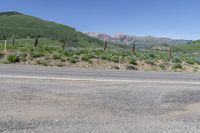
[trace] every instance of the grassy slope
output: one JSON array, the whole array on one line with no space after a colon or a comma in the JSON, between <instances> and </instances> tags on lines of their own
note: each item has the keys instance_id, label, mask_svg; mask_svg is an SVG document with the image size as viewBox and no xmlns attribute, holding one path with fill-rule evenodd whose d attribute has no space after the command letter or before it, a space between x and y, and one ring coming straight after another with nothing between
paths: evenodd
<instances>
[{"instance_id":1,"label":"grassy slope","mask_svg":"<svg viewBox=\"0 0 200 133\"><path fill-rule=\"evenodd\" d=\"M4 54L4 44L3 46L4 41L0 41L0 63L13 63L32 64L36 64L48 66L62 66L83 67L106 68L124 69L128 66L133 65L135 69L144 70L156 70L169 71L200 71L200 65L199 54L194 54L186 53L179 51L171 53L173 57L170 60L168 51L144 50L137 50L134 54L130 48L128 49L116 47L112 47L109 45L108 49L104 52L102 46L98 47L86 47L82 48L78 47L77 48L66 46L65 50L62 49L62 43L56 40L51 40L43 38L39 39L38 47L33 47L34 39L27 38L25 39L17 39L15 44L16 45L12 46L12 40L8 40L7 45L7 49Z\"/></svg>"},{"instance_id":2,"label":"grassy slope","mask_svg":"<svg viewBox=\"0 0 200 133\"><path fill-rule=\"evenodd\" d=\"M177 51L185 52L188 53L192 52L196 52L200 53L200 41L195 41L191 44L190 44L179 46L174 46L174 50Z\"/></svg>"},{"instance_id":3,"label":"grassy slope","mask_svg":"<svg viewBox=\"0 0 200 133\"><path fill-rule=\"evenodd\" d=\"M73 28L60 24L55 23L53 22L42 20L42 19L26 15L23 15L18 13L9 15L5 13L0 13L0 37L2 40L3 36L8 36L6 37L11 38L13 36L17 37L24 38L28 36L33 37L39 36L45 38L60 40L64 40L71 45L76 45L81 47L88 46L96 46L103 45L103 42L97 39L96 39L89 37L82 33L77 31Z\"/></svg>"}]
</instances>

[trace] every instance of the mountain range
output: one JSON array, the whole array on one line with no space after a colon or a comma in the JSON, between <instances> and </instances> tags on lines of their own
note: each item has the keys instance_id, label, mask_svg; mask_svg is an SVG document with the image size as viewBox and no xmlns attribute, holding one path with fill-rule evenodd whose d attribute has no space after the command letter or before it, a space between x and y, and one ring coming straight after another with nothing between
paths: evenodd
<instances>
[{"instance_id":1,"label":"mountain range","mask_svg":"<svg viewBox=\"0 0 200 133\"><path fill-rule=\"evenodd\" d=\"M128 45L132 45L134 44L138 47L151 47L153 45L177 45L188 44L192 43L192 40L175 39L167 38L163 38L151 36L145 36L141 37L141 36L128 35L120 33L118 33L113 36L112 36L108 34L95 32L88 32L84 33L92 37L103 40L103 41L107 40L109 42L120 44Z\"/></svg>"}]
</instances>

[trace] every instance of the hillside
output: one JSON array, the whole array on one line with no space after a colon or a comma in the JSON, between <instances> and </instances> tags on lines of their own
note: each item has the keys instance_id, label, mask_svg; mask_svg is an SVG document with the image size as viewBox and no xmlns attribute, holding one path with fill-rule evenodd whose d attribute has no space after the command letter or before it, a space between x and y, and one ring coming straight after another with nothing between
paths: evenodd
<instances>
[{"instance_id":1,"label":"hillside","mask_svg":"<svg viewBox=\"0 0 200 133\"><path fill-rule=\"evenodd\" d=\"M129 45L135 44L137 46L135 47L144 48L151 47L153 45L173 45L188 44L193 42L190 40L180 40L168 38L162 38L151 36L143 36L145 37L135 36L131 35L117 34L113 36L108 35L108 34L103 33L91 32L86 33L86 34L92 37L99 38L97 39L105 40L105 39L111 42L120 44Z\"/></svg>"},{"instance_id":2,"label":"hillside","mask_svg":"<svg viewBox=\"0 0 200 133\"><path fill-rule=\"evenodd\" d=\"M0 39L15 37L16 38L28 38L26 37L35 38L45 38L57 40L64 40L72 45L85 46L90 46L90 45L94 46L98 46L103 44L103 42L97 39L88 36L82 33L77 31L73 28L60 24L48 21L35 17L16 12L4 12L0 13Z\"/></svg>"},{"instance_id":3,"label":"hillside","mask_svg":"<svg viewBox=\"0 0 200 133\"><path fill-rule=\"evenodd\" d=\"M188 45L184 44L186 45L176 46L174 46L174 50L177 51L181 51L187 53L195 52L200 53L200 40L196 40L198 41L194 41L192 44Z\"/></svg>"}]
</instances>

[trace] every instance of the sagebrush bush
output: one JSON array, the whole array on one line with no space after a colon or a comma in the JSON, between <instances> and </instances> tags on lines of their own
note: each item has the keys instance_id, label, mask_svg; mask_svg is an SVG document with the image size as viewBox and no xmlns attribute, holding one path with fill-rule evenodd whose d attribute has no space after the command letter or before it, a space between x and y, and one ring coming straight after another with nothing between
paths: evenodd
<instances>
[{"instance_id":1,"label":"sagebrush bush","mask_svg":"<svg viewBox=\"0 0 200 133\"><path fill-rule=\"evenodd\" d=\"M200 64L200 58L198 58L194 61L198 64Z\"/></svg>"},{"instance_id":2,"label":"sagebrush bush","mask_svg":"<svg viewBox=\"0 0 200 133\"><path fill-rule=\"evenodd\" d=\"M55 52L54 51L52 58L53 56L53 59L58 60L56 59L61 59L62 55L62 54Z\"/></svg>"},{"instance_id":3,"label":"sagebrush bush","mask_svg":"<svg viewBox=\"0 0 200 133\"><path fill-rule=\"evenodd\" d=\"M110 61L112 56L113 55L106 54L104 54L100 56L101 59Z\"/></svg>"},{"instance_id":4,"label":"sagebrush bush","mask_svg":"<svg viewBox=\"0 0 200 133\"><path fill-rule=\"evenodd\" d=\"M119 63L119 56L112 56L111 59L112 62Z\"/></svg>"},{"instance_id":5,"label":"sagebrush bush","mask_svg":"<svg viewBox=\"0 0 200 133\"><path fill-rule=\"evenodd\" d=\"M176 64L174 64L174 69L182 69L182 64L178 63Z\"/></svg>"},{"instance_id":6,"label":"sagebrush bush","mask_svg":"<svg viewBox=\"0 0 200 133\"><path fill-rule=\"evenodd\" d=\"M151 59L147 59L146 61L145 59L145 63L152 65L155 65L156 61L156 60Z\"/></svg>"},{"instance_id":7,"label":"sagebrush bush","mask_svg":"<svg viewBox=\"0 0 200 133\"><path fill-rule=\"evenodd\" d=\"M133 65L137 65L137 59L133 57L132 57L130 58L129 59L129 63Z\"/></svg>"},{"instance_id":8,"label":"sagebrush bush","mask_svg":"<svg viewBox=\"0 0 200 133\"><path fill-rule=\"evenodd\" d=\"M80 55L82 56L81 59L82 61L89 62L91 58L92 60L93 56L94 55L88 54L82 54L84 55Z\"/></svg>"},{"instance_id":9,"label":"sagebrush bush","mask_svg":"<svg viewBox=\"0 0 200 133\"><path fill-rule=\"evenodd\" d=\"M182 63L181 59L177 57L175 58L173 58L172 62L175 63Z\"/></svg>"},{"instance_id":10,"label":"sagebrush bush","mask_svg":"<svg viewBox=\"0 0 200 133\"><path fill-rule=\"evenodd\" d=\"M167 61L168 59L169 61L169 56L166 54L159 54L158 57L159 59Z\"/></svg>"},{"instance_id":11,"label":"sagebrush bush","mask_svg":"<svg viewBox=\"0 0 200 133\"><path fill-rule=\"evenodd\" d=\"M189 59L185 62L192 65L196 64L195 63L195 60L191 59Z\"/></svg>"},{"instance_id":12,"label":"sagebrush bush","mask_svg":"<svg viewBox=\"0 0 200 133\"><path fill-rule=\"evenodd\" d=\"M69 58L71 59L69 59L70 63L76 64L75 63L79 62L79 56L75 55Z\"/></svg>"},{"instance_id":13,"label":"sagebrush bush","mask_svg":"<svg viewBox=\"0 0 200 133\"><path fill-rule=\"evenodd\" d=\"M24 62L27 61L26 56L27 58L27 54L26 53L22 53L20 56L20 60Z\"/></svg>"},{"instance_id":14,"label":"sagebrush bush","mask_svg":"<svg viewBox=\"0 0 200 133\"><path fill-rule=\"evenodd\" d=\"M60 62L64 62L67 61L67 57L63 56L62 55L60 59L62 61Z\"/></svg>"},{"instance_id":15,"label":"sagebrush bush","mask_svg":"<svg viewBox=\"0 0 200 133\"><path fill-rule=\"evenodd\" d=\"M36 62L38 65L48 66L49 64L49 62L43 59L37 59Z\"/></svg>"},{"instance_id":16,"label":"sagebrush bush","mask_svg":"<svg viewBox=\"0 0 200 133\"><path fill-rule=\"evenodd\" d=\"M32 58L36 58L43 57L45 54L41 51L35 50L37 51L32 51L31 50L30 55Z\"/></svg>"},{"instance_id":17,"label":"sagebrush bush","mask_svg":"<svg viewBox=\"0 0 200 133\"><path fill-rule=\"evenodd\" d=\"M62 62L58 62L57 61L56 66L61 67L65 66L64 65Z\"/></svg>"},{"instance_id":18,"label":"sagebrush bush","mask_svg":"<svg viewBox=\"0 0 200 133\"><path fill-rule=\"evenodd\" d=\"M149 57L152 58L156 58L156 56L155 55L151 53L150 55L149 53Z\"/></svg>"},{"instance_id":19,"label":"sagebrush bush","mask_svg":"<svg viewBox=\"0 0 200 133\"><path fill-rule=\"evenodd\" d=\"M161 69L162 70L166 70L166 66L163 64L159 64L159 66Z\"/></svg>"}]
</instances>

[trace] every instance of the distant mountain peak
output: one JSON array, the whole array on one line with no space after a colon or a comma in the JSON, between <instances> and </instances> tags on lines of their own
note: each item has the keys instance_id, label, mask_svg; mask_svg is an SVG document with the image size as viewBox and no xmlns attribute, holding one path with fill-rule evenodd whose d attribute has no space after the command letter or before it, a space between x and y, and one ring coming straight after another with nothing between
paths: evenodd
<instances>
[{"instance_id":1,"label":"distant mountain peak","mask_svg":"<svg viewBox=\"0 0 200 133\"><path fill-rule=\"evenodd\" d=\"M139 46L139 45L143 47L144 46L152 46L158 44L168 45L185 44L193 42L190 40L183 40L167 38L162 37L157 37L150 35L146 36L142 36L128 35L121 33L117 33L113 36L109 35L105 33L91 32L87 33L86 34L92 37L100 39L104 41L107 40L110 42L122 44L127 45L132 45L133 43Z\"/></svg>"},{"instance_id":2,"label":"distant mountain peak","mask_svg":"<svg viewBox=\"0 0 200 133\"><path fill-rule=\"evenodd\" d=\"M14 15L22 15L24 14L14 11L9 11L7 12L0 12L0 15L5 15L9 16Z\"/></svg>"},{"instance_id":3,"label":"distant mountain peak","mask_svg":"<svg viewBox=\"0 0 200 133\"><path fill-rule=\"evenodd\" d=\"M115 42L115 39L111 36L105 33L91 32L86 32L85 34L89 35L90 36L101 40L106 41L106 40L110 42Z\"/></svg>"},{"instance_id":4,"label":"distant mountain peak","mask_svg":"<svg viewBox=\"0 0 200 133\"><path fill-rule=\"evenodd\" d=\"M124 36L125 34L121 32L117 32L119 33L115 33L114 36L114 37L119 36Z\"/></svg>"}]
</instances>

